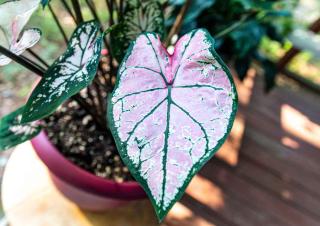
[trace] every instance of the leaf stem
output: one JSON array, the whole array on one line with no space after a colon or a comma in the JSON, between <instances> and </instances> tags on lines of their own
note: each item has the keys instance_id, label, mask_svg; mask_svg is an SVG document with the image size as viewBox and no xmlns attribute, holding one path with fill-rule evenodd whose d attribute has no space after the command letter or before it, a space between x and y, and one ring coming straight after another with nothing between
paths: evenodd
<instances>
[{"instance_id":1,"label":"leaf stem","mask_svg":"<svg viewBox=\"0 0 320 226\"><path fill-rule=\"evenodd\" d=\"M48 4L49 9L57 26L58 26L58 28L63 37L66 44L68 43L68 39L66 34L63 29L61 24L60 23L58 18L57 17L50 4Z\"/></svg>"},{"instance_id":2,"label":"leaf stem","mask_svg":"<svg viewBox=\"0 0 320 226\"><path fill-rule=\"evenodd\" d=\"M62 0L62 3L64 7L67 11L69 15L73 18L73 19L76 24L76 20L75 16L74 16L72 11L70 7L65 0Z\"/></svg>"},{"instance_id":3,"label":"leaf stem","mask_svg":"<svg viewBox=\"0 0 320 226\"><path fill-rule=\"evenodd\" d=\"M22 57L17 55L13 53L7 49L0 45L0 53L8 57L14 61L28 69L38 75L41 76L43 75L44 71L43 71L38 67L34 65L34 64L29 61L28 61Z\"/></svg>"},{"instance_id":4,"label":"leaf stem","mask_svg":"<svg viewBox=\"0 0 320 226\"><path fill-rule=\"evenodd\" d=\"M36 53L32 50L30 49L27 50L28 52L29 53L41 63L48 68L49 66L47 62L43 59Z\"/></svg>"},{"instance_id":5,"label":"leaf stem","mask_svg":"<svg viewBox=\"0 0 320 226\"><path fill-rule=\"evenodd\" d=\"M250 14L249 14L242 16L240 20L223 30L219 32L215 35L214 36L215 39L219 39L223 37L240 27L246 22L247 22L247 20L250 16Z\"/></svg>"},{"instance_id":6,"label":"leaf stem","mask_svg":"<svg viewBox=\"0 0 320 226\"><path fill-rule=\"evenodd\" d=\"M121 20L123 16L124 4L124 0L120 0L119 7L119 20Z\"/></svg>"},{"instance_id":7,"label":"leaf stem","mask_svg":"<svg viewBox=\"0 0 320 226\"><path fill-rule=\"evenodd\" d=\"M120 24L114 24L108 28L107 29L103 31L102 35L103 37L107 35L119 25Z\"/></svg>"},{"instance_id":8,"label":"leaf stem","mask_svg":"<svg viewBox=\"0 0 320 226\"><path fill-rule=\"evenodd\" d=\"M77 23L78 24L79 24L84 21L82 14L80 5L78 1L79 0L71 0L73 7L74 10L76 15Z\"/></svg>"},{"instance_id":9,"label":"leaf stem","mask_svg":"<svg viewBox=\"0 0 320 226\"><path fill-rule=\"evenodd\" d=\"M110 19L109 17L109 26L112 26L114 24L113 13L113 0L111 0L111 2L108 1L110 0L106 0L106 3L108 7L109 15Z\"/></svg>"},{"instance_id":10,"label":"leaf stem","mask_svg":"<svg viewBox=\"0 0 320 226\"><path fill-rule=\"evenodd\" d=\"M28 62L36 67L41 71L45 72L47 70L35 62L28 58L22 55L20 57L26 61L28 61Z\"/></svg>"},{"instance_id":11,"label":"leaf stem","mask_svg":"<svg viewBox=\"0 0 320 226\"><path fill-rule=\"evenodd\" d=\"M186 0L185 4L184 4L176 18L176 19L169 33L165 42L166 47L167 46L169 45L172 38L175 34L179 33L180 30L183 22L183 20L189 7L191 4L192 0Z\"/></svg>"}]
</instances>

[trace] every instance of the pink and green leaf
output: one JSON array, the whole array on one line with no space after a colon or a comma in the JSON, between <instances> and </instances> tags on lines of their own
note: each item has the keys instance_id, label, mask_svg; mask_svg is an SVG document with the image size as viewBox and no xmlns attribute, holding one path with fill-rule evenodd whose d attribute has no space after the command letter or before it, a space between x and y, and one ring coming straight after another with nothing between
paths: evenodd
<instances>
[{"instance_id":1,"label":"pink and green leaf","mask_svg":"<svg viewBox=\"0 0 320 226\"><path fill-rule=\"evenodd\" d=\"M26 49L30 48L36 44L40 40L41 34L40 29L29 29L23 32L22 31L24 27L32 15L36 10L40 4L40 0L21 0L19 1L8 1L4 3L0 4L0 45L8 49L12 52L18 55L22 54ZM4 66L11 62L11 59L3 55L0 55L0 66Z\"/></svg>"},{"instance_id":2,"label":"pink and green leaf","mask_svg":"<svg viewBox=\"0 0 320 226\"><path fill-rule=\"evenodd\" d=\"M108 118L112 132L122 159L128 166L132 174L143 187L151 200L159 219L162 220L176 201L180 199L191 179L222 145L230 131L234 120L237 107L237 92L229 71L214 49L214 41L206 30L200 29L186 34L177 42L173 55L169 55L161 43L159 36L153 33L142 33L130 47L119 69L116 86L109 101Z\"/></svg>"}]
</instances>

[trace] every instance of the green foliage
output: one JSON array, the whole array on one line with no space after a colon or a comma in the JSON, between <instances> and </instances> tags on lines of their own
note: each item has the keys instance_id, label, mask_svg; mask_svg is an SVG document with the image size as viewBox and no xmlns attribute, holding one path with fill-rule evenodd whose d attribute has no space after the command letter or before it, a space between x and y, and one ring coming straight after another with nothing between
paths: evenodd
<instances>
[{"instance_id":1,"label":"green foliage","mask_svg":"<svg viewBox=\"0 0 320 226\"><path fill-rule=\"evenodd\" d=\"M49 4L50 0L41 0L41 5L42 3L43 8Z\"/></svg>"},{"instance_id":2,"label":"green foliage","mask_svg":"<svg viewBox=\"0 0 320 226\"><path fill-rule=\"evenodd\" d=\"M156 0L128 0L125 10L120 22L111 32L111 38L112 44L111 46L113 54L119 62L121 62L131 41L135 40L138 35L143 32L154 32L158 34L162 37L164 34L164 18L160 3Z\"/></svg>"},{"instance_id":3,"label":"green foliage","mask_svg":"<svg viewBox=\"0 0 320 226\"><path fill-rule=\"evenodd\" d=\"M7 115L1 119L0 120L0 150L5 150L9 148L13 147L23 142L32 138L37 135L41 131L41 127L34 122L32 123L21 124L20 122L22 115L23 110L24 112L24 107L22 107Z\"/></svg>"},{"instance_id":4,"label":"green foliage","mask_svg":"<svg viewBox=\"0 0 320 226\"><path fill-rule=\"evenodd\" d=\"M212 6L215 2L215 0L205 0L207 1L199 0L193 0L190 5L188 9L184 18L183 25L185 26L189 26L194 23L194 20L206 9ZM176 19L176 14L185 3L187 1L183 0L170 0L169 3L170 4L174 6L175 6L175 13L173 13L173 16L167 21L166 22L167 25L171 25L173 24L175 19ZM188 29L192 29L190 27ZM185 28L183 29L187 29L188 28Z\"/></svg>"},{"instance_id":5,"label":"green foliage","mask_svg":"<svg viewBox=\"0 0 320 226\"><path fill-rule=\"evenodd\" d=\"M191 21L187 17L182 30L182 34L196 27L202 27L207 28L214 37L222 31L228 31L222 35L217 36L216 41L216 47L226 60L234 59L234 64L240 78L244 80L252 60L257 58L257 51L263 37L267 36L271 39L282 42L284 35L291 30L291 16L290 11L296 6L296 0L290 2L283 0L279 1L267 0L262 1L250 0L215 0L210 6L201 11L199 15ZM269 76L268 81L276 77L271 75L272 70L267 67L265 73ZM173 17L177 16L178 6L173 11ZM172 1L174 6L180 1ZM197 11L192 7L190 11ZM270 86L273 83L269 82Z\"/></svg>"},{"instance_id":6,"label":"green foliage","mask_svg":"<svg viewBox=\"0 0 320 226\"><path fill-rule=\"evenodd\" d=\"M100 25L94 21L90 21L79 25L73 34L69 42L66 52L56 60L48 70L32 93L26 105L23 115L22 122L29 122L44 118L52 113L66 100L77 93L82 89L88 86L95 77L100 57L102 42L102 38L98 33Z\"/></svg>"}]
</instances>

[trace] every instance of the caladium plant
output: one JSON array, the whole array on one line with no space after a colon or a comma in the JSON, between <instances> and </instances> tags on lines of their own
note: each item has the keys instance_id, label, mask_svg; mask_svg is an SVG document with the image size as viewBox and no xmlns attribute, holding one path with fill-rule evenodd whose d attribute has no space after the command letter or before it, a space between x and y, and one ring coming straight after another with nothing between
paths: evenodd
<instances>
[{"instance_id":1,"label":"caladium plant","mask_svg":"<svg viewBox=\"0 0 320 226\"><path fill-rule=\"evenodd\" d=\"M41 34L40 29L29 29L25 30L20 38L20 34L24 27L32 15L39 6L40 0L21 0L19 1L10 1L0 4L0 45L8 49L12 52L18 55L22 54L25 50L33 46L40 40ZM0 66L6 65L10 63L11 59L3 55L0 55Z\"/></svg>"},{"instance_id":2,"label":"caladium plant","mask_svg":"<svg viewBox=\"0 0 320 226\"><path fill-rule=\"evenodd\" d=\"M41 76L41 80L36 86L24 106L0 120L0 149L6 149L32 138L38 134L41 128L37 120L45 119L52 114L67 100L75 101L86 114L92 117L101 130L109 135L111 131L120 155L134 177L142 186L148 195L160 221L164 218L174 203L180 199L191 179L221 146L231 129L237 108L237 93L229 70L214 50L214 40L207 31L202 29L194 30L182 36L175 46L173 54L169 54L162 42L166 34L164 24L163 5L157 0L137 0L117 1L107 0L109 15L109 28L104 32L94 5L94 1L86 1L95 20L84 22L80 3L76 0L71 0L73 11L65 0L60 1L77 26L69 41L49 0L18 0L0 4L0 54L0 64L8 63L12 59ZM46 63L41 57L34 53L37 62L19 56L23 51L36 43L40 37L40 31L33 29L26 30L20 38L20 33L32 14L40 4L51 12L61 32L65 36L67 46L65 52L51 64ZM166 41L170 40L169 35L178 34L183 21L181 14L174 23ZM100 59L101 52L105 52L104 59ZM103 42L107 51L102 51ZM110 38L106 37L110 31Z\"/></svg>"},{"instance_id":3,"label":"caladium plant","mask_svg":"<svg viewBox=\"0 0 320 226\"><path fill-rule=\"evenodd\" d=\"M119 69L117 83L109 103L108 115L111 128L119 151L124 161L129 167L130 171L145 189L153 204L161 221L173 205L180 198L191 179L214 154L225 140L233 124L237 107L237 93L230 72L214 50L214 41L206 30L199 29L185 35L177 42L173 55L169 54L161 43L159 36L153 33L144 33L139 36L129 49Z\"/></svg>"}]
</instances>

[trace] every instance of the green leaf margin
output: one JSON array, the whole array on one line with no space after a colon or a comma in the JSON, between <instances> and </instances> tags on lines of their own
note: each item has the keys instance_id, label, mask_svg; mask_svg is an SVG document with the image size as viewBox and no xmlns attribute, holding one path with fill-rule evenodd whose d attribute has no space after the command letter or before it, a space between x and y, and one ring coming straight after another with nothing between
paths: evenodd
<instances>
[{"instance_id":1,"label":"green leaf margin","mask_svg":"<svg viewBox=\"0 0 320 226\"><path fill-rule=\"evenodd\" d=\"M7 115L0 119L0 150L6 150L19 144L31 139L40 133L41 129L42 129L40 125L36 126L31 124L35 124L34 123L20 124L18 117L21 116L24 109L24 105L13 112ZM28 126L31 128L35 129L33 133L29 134L14 134L10 129L11 126Z\"/></svg>"}]
</instances>

